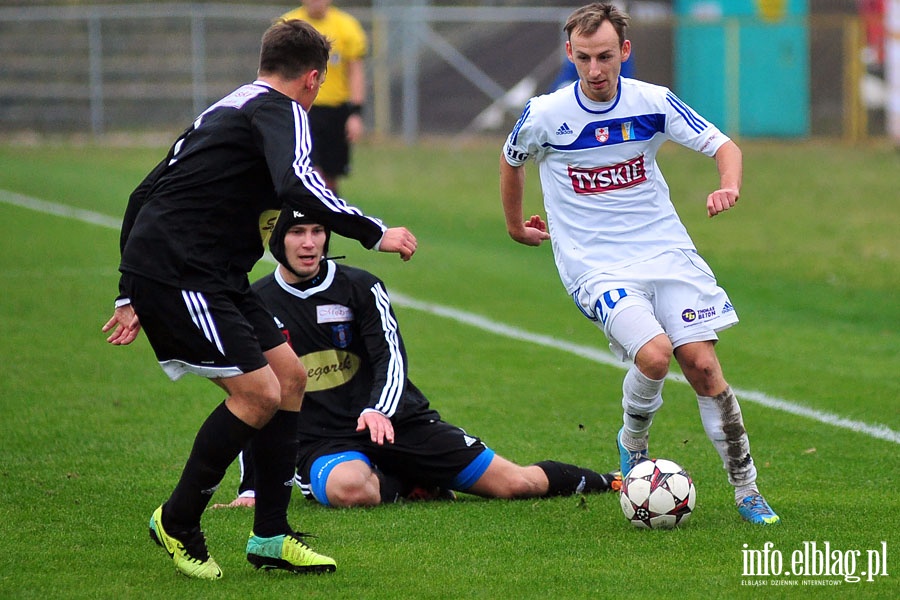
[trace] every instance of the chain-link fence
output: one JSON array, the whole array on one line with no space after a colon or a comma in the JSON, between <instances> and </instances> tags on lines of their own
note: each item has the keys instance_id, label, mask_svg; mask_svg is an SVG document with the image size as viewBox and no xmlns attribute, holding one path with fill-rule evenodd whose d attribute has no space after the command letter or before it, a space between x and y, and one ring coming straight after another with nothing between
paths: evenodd
<instances>
[{"instance_id":1,"label":"chain-link fence","mask_svg":"<svg viewBox=\"0 0 900 600\"><path fill-rule=\"evenodd\" d=\"M14 132L102 134L116 132L177 131L208 105L237 86L254 78L261 34L274 18L294 6L231 4L134 4L85 6L0 8L0 132ZM510 6L382 6L376 2L373 8L352 7L347 10L359 18L369 33L372 51L368 63L370 98L364 114L372 129L412 141L422 134L454 135L507 130L530 95L547 91L564 60L562 25L571 8ZM884 135L883 110L866 108L859 95L865 72L860 63L862 42L860 24L853 16L811 17L809 21L809 117L811 135L840 136L853 139ZM630 29L636 77L675 88L673 35L679 22L669 16L635 18Z\"/></svg>"}]
</instances>

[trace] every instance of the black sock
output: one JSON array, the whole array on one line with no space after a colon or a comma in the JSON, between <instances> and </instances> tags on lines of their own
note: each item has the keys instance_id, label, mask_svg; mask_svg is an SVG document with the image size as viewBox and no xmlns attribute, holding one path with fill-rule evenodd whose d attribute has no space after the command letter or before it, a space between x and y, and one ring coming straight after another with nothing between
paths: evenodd
<instances>
[{"instance_id":1,"label":"black sock","mask_svg":"<svg viewBox=\"0 0 900 600\"><path fill-rule=\"evenodd\" d=\"M610 490L610 482L602 475L591 470L566 463L547 460L535 464L546 473L549 483L549 488L544 497L557 496L566 496L581 493L606 492Z\"/></svg>"},{"instance_id":2,"label":"black sock","mask_svg":"<svg viewBox=\"0 0 900 600\"><path fill-rule=\"evenodd\" d=\"M373 471L379 479L381 502L386 504L398 502L402 498L406 496L411 490L410 486L406 485L401 479L395 476L386 474L373 466Z\"/></svg>"},{"instance_id":3,"label":"black sock","mask_svg":"<svg viewBox=\"0 0 900 600\"><path fill-rule=\"evenodd\" d=\"M175 535L186 532L200 525L201 516L219 485L228 467L234 460L247 440L257 431L239 419L222 402L207 418L198 431L190 454L177 485L164 507L163 523L169 533Z\"/></svg>"},{"instance_id":4,"label":"black sock","mask_svg":"<svg viewBox=\"0 0 900 600\"><path fill-rule=\"evenodd\" d=\"M256 499L253 531L255 535L262 537L271 537L284 534L291 530L287 518L287 511L291 496L299 447L298 426L299 412L279 410L251 441L253 466L255 477L255 495Z\"/></svg>"}]
</instances>

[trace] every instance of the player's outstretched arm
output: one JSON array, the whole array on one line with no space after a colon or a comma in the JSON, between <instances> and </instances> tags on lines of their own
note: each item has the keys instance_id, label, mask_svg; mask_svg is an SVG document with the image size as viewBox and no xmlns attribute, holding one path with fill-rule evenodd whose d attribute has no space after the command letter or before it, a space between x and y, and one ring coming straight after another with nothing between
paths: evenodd
<instances>
[{"instance_id":1,"label":"player's outstretched arm","mask_svg":"<svg viewBox=\"0 0 900 600\"><path fill-rule=\"evenodd\" d=\"M500 160L500 191L508 233L513 240L522 244L532 246L538 246L544 241L550 238L546 225L539 216L533 215L528 221L523 221L523 202L525 183L525 176L524 167L512 167L502 154Z\"/></svg>"},{"instance_id":2,"label":"player's outstretched arm","mask_svg":"<svg viewBox=\"0 0 900 600\"><path fill-rule=\"evenodd\" d=\"M103 333L113 330L112 334L107 338L107 342L114 345L126 345L131 343L137 336L141 328L138 317L130 303L116 307L113 315L102 328Z\"/></svg>"},{"instance_id":3,"label":"player's outstretched arm","mask_svg":"<svg viewBox=\"0 0 900 600\"><path fill-rule=\"evenodd\" d=\"M414 235L405 227L395 227L385 230L378 249L382 252L392 252L399 253L402 260L407 261L413 256L417 249L417 241Z\"/></svg>"},{"instance_id":4,"label":"player's outstretched arm","mask_svg":"<svg viewBox=\"0 0 900 600\"><path fill-rule=\"evenodd\" d=\"M708 217L712 217L733 207L739 198L742 181L742 154L740 148L732 141L728 141L717 150L715 157L720 180L719 188L708 195L707 202Z\"/></svg>"}]
</instances>

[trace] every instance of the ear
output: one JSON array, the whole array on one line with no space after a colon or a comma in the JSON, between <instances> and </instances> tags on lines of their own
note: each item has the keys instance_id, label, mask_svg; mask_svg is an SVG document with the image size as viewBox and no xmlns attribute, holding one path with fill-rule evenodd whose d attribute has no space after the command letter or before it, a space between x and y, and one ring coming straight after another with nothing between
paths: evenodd
<instances>
[{"instance_id":1,"label":"ear","mask_svg":"<svg viewBox=\"0 0 900 600\"><path fill-rule=\"evenodd\" d=\"M631 44L630 40L626 39L623 43L621 48L622 52L622 62L627 61L630 56L631 50Z\"/></svg>"},{"instance_id":2,"label":"ear","mask_svg":"<svg viewBox=\"0 0 900 600\"><path fill-rule=\"evenodd\" d=\"M574 58L572 52L571 42L567 40L565 44L566 54L567 57L569 61L574 63Z\"/></svg>"},{"instance_id":3,"label":"ear","mask_svg":"<svg viewBox=\"0 0 900 600\"><path fill-rule=\"evenodd\" d=\"M307 91L311 91L318 86L319 80L320 71L316 69L312 69L306 73L303 77L304 83L304 87Z\"/></svg>"}]
</instances>

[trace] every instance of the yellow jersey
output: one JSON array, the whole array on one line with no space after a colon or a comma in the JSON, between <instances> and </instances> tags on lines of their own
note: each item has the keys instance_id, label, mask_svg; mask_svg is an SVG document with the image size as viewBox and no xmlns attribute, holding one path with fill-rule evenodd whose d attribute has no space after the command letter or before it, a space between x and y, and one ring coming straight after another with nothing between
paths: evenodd
<instances>
[{"instance_id":1,"label":"yellow jersey","mask_svg":"<svg viewBox=\"0 0 900 600\"><path fill-rule=\"evenodd\" d=\"M286 20L301 19L308 22L332 43L325 83L321 87L314 105L336 107L350 101L348 83L347 62L364 58L367 52L368 41L365 33L357 18L337 8L329 7L323 19L311 19L303 6L287 13L281 17Z\"/></svg>"}]
</instances>

